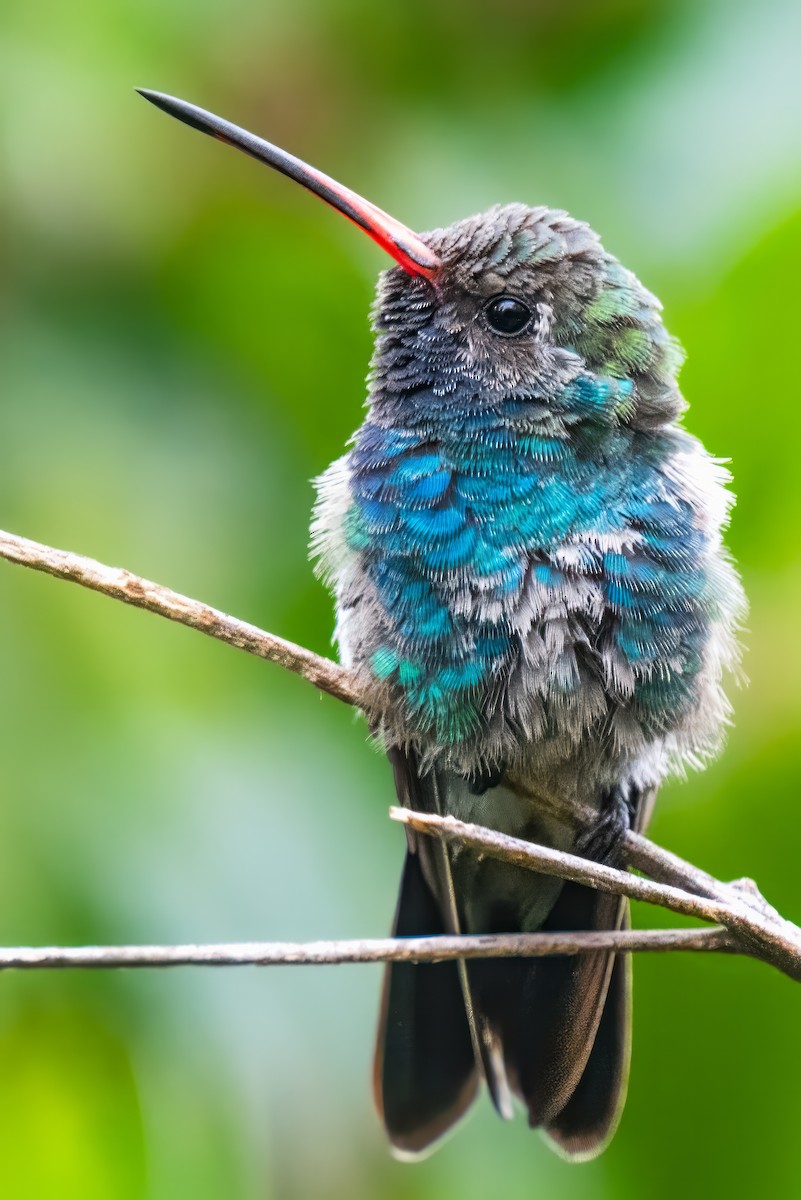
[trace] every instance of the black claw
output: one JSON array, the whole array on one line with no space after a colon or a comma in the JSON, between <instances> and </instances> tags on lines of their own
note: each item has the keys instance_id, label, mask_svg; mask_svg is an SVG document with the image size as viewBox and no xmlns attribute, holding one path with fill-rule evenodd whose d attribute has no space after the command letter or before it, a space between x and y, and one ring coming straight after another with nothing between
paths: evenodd
<instances>
[{"instance_id":1,"label":"black claw","mask_svg":"<svg viewBox=\"0 0 801 1200\"><path fill-rule=\"evenodd\" d=\"M580 835L577 841L577 851L581 856L609 865L618 865L620 861L620 842L624 835L630 830L636 808L636 795L618 786L610 789L602 798L598 820L594 826Z\"/></svg>"}]
</instances>

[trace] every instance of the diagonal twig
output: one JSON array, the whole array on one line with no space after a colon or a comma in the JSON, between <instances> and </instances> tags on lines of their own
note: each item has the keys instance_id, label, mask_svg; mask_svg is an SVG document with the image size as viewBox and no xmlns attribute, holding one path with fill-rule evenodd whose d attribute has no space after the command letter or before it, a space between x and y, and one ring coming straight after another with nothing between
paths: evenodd
<instances>
[{"instance_id":1,"label":"diagonal twig","mask_svg":"<svg viewBox=\"0 0 801 1200\"><path fill-rule=\"evenodd\" d=\"M140 577L122 568L109 567L93 559L52 547L0 530L0 557L12 562L82 586L117 600L187 626L225 643L272 662L302 677L319 689L348 704L358 706L359 700L348 672L336 663L309 650L157 583Z\"/></svg>"}]
</instances>

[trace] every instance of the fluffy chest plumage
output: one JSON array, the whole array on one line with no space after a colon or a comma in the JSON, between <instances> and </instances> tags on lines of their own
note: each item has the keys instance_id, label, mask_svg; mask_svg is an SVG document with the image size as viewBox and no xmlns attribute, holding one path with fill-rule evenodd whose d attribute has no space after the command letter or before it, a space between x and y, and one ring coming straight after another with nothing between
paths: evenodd
<instances>
[{"instance_id":1,"label":"fluffy chest plumage","mask_svg":"<svg viewBox=\"0 0 801 1200\"><path fill-rule=\"evenodd\" d=\"M510 413L508 404L502 416L484 411L400 428L365 422L348 457L323 487L321 545L336 583L340 639L346 658L369 678L384 727L442 748L482 745L481 757L508 760L510 744L542 742L576 745L591 730L641 746L680 729L703 703L704 677L717 625L725 621L725 563L719 555L720 482L699 445L680 430L642 436L618 425L549 429L533 406Z\"/></svg>"}]
</instances>

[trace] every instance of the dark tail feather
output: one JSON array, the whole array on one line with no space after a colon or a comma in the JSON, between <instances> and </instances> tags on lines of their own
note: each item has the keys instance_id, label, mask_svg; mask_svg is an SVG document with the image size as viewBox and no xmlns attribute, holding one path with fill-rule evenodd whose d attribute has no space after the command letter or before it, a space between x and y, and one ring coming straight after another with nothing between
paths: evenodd
<instances>
[{"instance_id":1,"label":"dark tail feather","mask_svg":"<svg viewBox=\"0 0 801 1200\"><path fill-rule=\"evenodd\" d=\"M561 1155L574 1161L585 1161L601 1153L614 1134L624 1105L631 1053L631 1020L632 964L630 955L616 955L602 1017L586 1068L573 1095L559 1114L543 1131ZM628 902L621 928L629 928Z\"/></svg>"},{"instance_id":2,"label":"dark tail feather","mask_svg":"<svg viewBox=\"0 0 801 1200\"><path fill-rule=\"evenodd\" d=\"M434 964L392 964L386 971L377 1040L374 1080L376 1101L393 1148L404 1154L415 1155L424 1151L466 1112L478 1088L478 1077L457 962ZM398 937L446 933L437 903L424 880L418 855L410 850L406 857L393 933Z\"/></svg>"}]
</instances>

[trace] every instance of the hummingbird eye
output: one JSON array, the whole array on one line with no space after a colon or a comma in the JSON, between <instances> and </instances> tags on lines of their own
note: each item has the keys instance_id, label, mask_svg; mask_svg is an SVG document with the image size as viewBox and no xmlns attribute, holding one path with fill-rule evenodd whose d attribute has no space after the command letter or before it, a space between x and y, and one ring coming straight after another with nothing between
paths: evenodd
<instances>
[{"instance_id":1,"label":"hummingbird eye","mask_svg":"<svg viewBox=\"0 0 801 1200\"><path fill-rule=\"evenodd\" d=\"M495 332L508 336L514 335L523 331L530 322L532 315L532 310L520 300L509 296L499 296L489 302L485 309L487 319L491 327Z\"/></svg>"}]
</instances>

